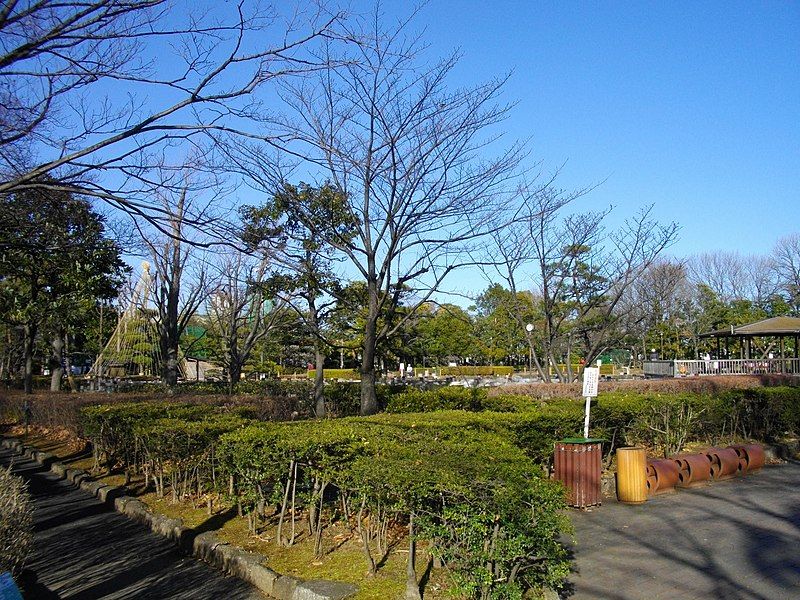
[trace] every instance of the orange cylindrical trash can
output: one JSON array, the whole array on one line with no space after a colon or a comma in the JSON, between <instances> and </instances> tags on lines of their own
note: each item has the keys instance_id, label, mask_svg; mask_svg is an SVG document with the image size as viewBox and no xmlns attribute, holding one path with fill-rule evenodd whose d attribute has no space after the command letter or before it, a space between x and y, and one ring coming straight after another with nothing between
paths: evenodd
<instances>
[{"instance_id":1,"label":"orange cylindrical trash can","mask_svg":"<svg viewBox=\"0 0 800 600\"><path fill-rule=\"evenodd\" d=\"M647 498L647 473L645 449L640 447L624 447L617 449L617 497L620 502L629 503L644 503Z\"/></svg>"}]
</instances>

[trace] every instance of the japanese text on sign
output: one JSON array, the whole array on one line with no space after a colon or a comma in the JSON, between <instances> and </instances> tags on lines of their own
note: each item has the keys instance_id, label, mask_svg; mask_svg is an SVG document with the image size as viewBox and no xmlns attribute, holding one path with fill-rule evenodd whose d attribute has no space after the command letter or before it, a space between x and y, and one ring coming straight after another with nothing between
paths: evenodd
<instances>
[{"instance_id":1,"label":"japanese text on sign","mask_svg":"<svg viewBox=\"0 0 800 600\"><path fill-rule=\"evenodd\" d=\"M598 387L599 373L600 369L595 367L585 367L583 375L583 391L582 395L585 397L596 397L598 394Z\"/></svg>"}]
</instances>

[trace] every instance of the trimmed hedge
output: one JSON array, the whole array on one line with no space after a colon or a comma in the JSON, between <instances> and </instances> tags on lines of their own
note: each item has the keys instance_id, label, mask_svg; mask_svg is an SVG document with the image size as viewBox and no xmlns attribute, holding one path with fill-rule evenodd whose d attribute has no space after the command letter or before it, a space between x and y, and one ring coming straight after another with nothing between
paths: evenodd
<instances>
[{"instance_id":1,"label":"trimmed hedge","mask_svg":"<svg viewBox=\"0 0 800 600\"><path fill-rule=\"evenodd\" d=\"M520 597L526 589L562 583L568 572L568 560L557 539L569 526L559 511L563 506L562 489L544 476L556 440L580 434L584 403L572 399L535 400L527 396L499 395L490 397L482 388L443 387L427 391L409 390L390 397L389 412L372 416L298 422L253 422L248 407L238 407L235 414L227 414L218 407L180 403L117 404L83 410L84 428L95 444L98 460L144 471L162 496L168 488L175 500L214 489L228 493L243 508L253 532L264 519L277 523L276 544L293 544L298 515L305 515L316 555L321 555L326 525L339 518L362 538L367 568L374 572L389 545L388 531L400 524L406 526L454 571L456 591L467 597ZM614 392L601 394L592 409L592 435L608 439L607 450L624 443L643 443L671 454L689 441L716 442L727 437L753 438L767 441L800 429L800 387L730 389L718 394L696 393L671 394ZM356 410L360 396L358 384L331 384L325 388L336 398L341 410ZM391 390L382 387L382 401Z\"/></svg>"},{"instance_id":2,"label":"trimmed hedge","mask_svg":"<svg viewBox=\"0 0 800 600\"><path fill-rule=\"evenodd\" d=\"M230 492L247 514L251 531L270 514L268 507L276 505L282 527L276 543L292 543L297 515L306 514L316 551L321 552L324 530L331 519L342 519L363 537L368 568L374 572L389 546L389 530L403 523L454 571L456 590L469 597L520 597L526 588L560 584L569 572L569 560L558 539L570 527L563 513L563 489L547 479L537 463L546 452L540 434L544 430L549 440L564 424L551 414L450 411L279 423L249 423L238 416L226 415L207 405L136 403L84 408L84 427L107 465L120 463L128 470L143 470L161 496L170 491L175 501L212 489Z\"/></svg>"},{"instance_id":3,"label":"trimmed hedge","mask_svg":"<svg viewBox=\"0 0 800 600\"><path fill-rule=\"evenodd\" d=\"M507 376L513 374L514 370L513 366L497 365L483 366L427 367L414 367L414 374L418 377L424 376L426 372L439 377L456 376Z\"/></svg>"},{"instance_id":4,"label":"trimmed hedge","mask_svg":"<svg viewBox=\"0 0 800 600\"><path fill-rule=\"evenodd\" d=\"M788 434L800 432L800 387L765 387L745 389L732 389L716 394L687 392L675 394L613 392L601 394L592 404L591 435L607 440L607 453L620 445L640 444L669 453L680 451L684 443L694 441L714 444L734 438L753 439L769 442ZM443 387L434 390L405 392L392 397L387 410L392 413L405 413L465 410L480 414L489 411L496 414L490 418L497 423L509 423L509 413L517 414L511 420L517 422L523 416L530 421L515 435L526 452L538 462L547 463L552 452L552 444L560 438L580 433L583 414L583 401L561 398L544 401L517 395L502 395L488 396L486 390Z\"/></svg>"},{"instance_id":5,"label":"trimmed hedge","mask_svg":"<svg viewBox=\"0 0 800 600\"><path fill-rule=\"evenodd\" d=\"M355 369L324 369L323 374L324 379L360 380L360 373ZM309 369L306 376L310 379L315 379L316 369Z\"/></svg>"},{"instance_id":6,"label":"trimmed hedge","mask_svg":"<svg viewBox=\"0 0 800 600\"><path fill-rule=\"evenodd\" d=\"M456 575L457 590L470 597L520 597L525 588L560 584L568 573L568 558L557 538L570 527L561 512L564 494L559 485L547 480L536 464L508 439L509 426L494 420L491 413L452 412L429 414L384 415L328 421L254 425L222 436L218 451L222 467L235 477L237 496L252 514L265 499L280 505L280 523L295 516L298 504L308 512L319 537L324 528L318 507L344 508L352 527L361 532L369 570L377 569L368 540L376 538L378 551L386 547L386 532L392 522L412 522L416 538L427 540L434 554L445 560ZM533 564L520 576L513 575L532 560ZM292 543L282 538L281 525L275 543ZM334 498L324 492L332 488L338 492ZM496 544L485 544L494 537Z\"/></svg>"},{"instance_id":7,"label":"trimmed hedge","mask_svg":"<svg viewBox=\"0 0 800 600\"><path fill-rule=\"evenodd\" d=\"M763 374L761 375L749 375L677 378L645 379L601 381L600 386L600 394L614 392L633 394L674 394L686 392L700 394L720 394L728 390L781 387L800 387L800 377L775 374ZM564 398L581 399L582 383L578 382L568 384L539 382L513 384L500 387L489 388L489 395L504 395L510 393L528 396L535 399L544 400L555 398Z\"/></svg>"},{"instance_id":8,"label":"trimmed hedge","mask_svg":"<svg viewBox=\"0 0 800 600\"><path fill-rule=\"evenodd\" d=\"M611 363L603 363L600 367L600 375L615 375L616 373L615 365ZM572 364L572 373L579 373L584 365L578 364ZM566 364L559 364L558 367L562 373L566 373ZM555 376L555 370L551 366L550 370L550 374ZM595 366L593 363L587 366Z\"/></svg>"},{"instance_id":9,"label":"trimmed hedge","mask_svg":"<svg viewBox=\"0 0 800 600\"><path fill-rule=\"evenodd\" d=\"M486 388L465 388L457 386L443 386L429 390L408 389L390 396L386 410L391 413L428 412L443 410L459 410L509 412L520 412L537 407L539 403L526 396L516 395L505 395L489 397Z\"/></svg>"}]
</instances>

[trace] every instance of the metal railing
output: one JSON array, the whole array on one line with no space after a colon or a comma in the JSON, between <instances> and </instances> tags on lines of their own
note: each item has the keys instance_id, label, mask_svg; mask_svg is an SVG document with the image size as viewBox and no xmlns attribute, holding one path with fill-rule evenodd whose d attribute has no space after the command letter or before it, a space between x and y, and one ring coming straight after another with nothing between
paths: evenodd
<instances>
[{"instance_id":1,"label":"metal railing","mask_svg":"<svg viewBox=\"0 0 800 600\"><path fill-rule=\"evenodd\" d=\"M673 377L675 373L675 361L671 360L653 360L643 362L643 372L646 377Z\"/></svg>"},{"instance_id":2,"label":"metal railing","mask_svg":"<svg viewBox=\"0 0 800 600\"><path fill-rule=\"evenodd\" d=\"M645 376L658 377L674 377L720 375L788 374L800 375L800 358L765 358L763 359L721 359L699 360L672 360L645 361L643 366Z\"/></svg>"}]
</instances>

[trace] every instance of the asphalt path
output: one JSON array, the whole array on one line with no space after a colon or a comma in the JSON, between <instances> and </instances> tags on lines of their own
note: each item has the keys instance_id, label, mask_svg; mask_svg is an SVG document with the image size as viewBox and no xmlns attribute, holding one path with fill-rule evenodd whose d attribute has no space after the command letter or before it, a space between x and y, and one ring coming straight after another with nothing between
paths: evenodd
<instances>
[{"instance_id":1,"label":"asphalt path","mask_svg":"<svg viewBox=\"0 0 800 600\"><path fill-rule=\"evenodd\" d=\"M0 464L7 465L13 462L13 471L28 480L35 507L34 518L34 546L22 578L26 598L37 599L186 599L265 600L265 596L246 582L225 575L200 561L180 554L172 542L154 534L150 530L109 508L98 500L50 472L34 461L16 455L10 450L0 448Z\"/></svg>"},{"instance_id":2,"label":"asphalt path","mask_svg":"<svg viewBox=\"0 0 800 600\"><path fill-rule=\"evenodd\" d=\"M770 466L747 476L653 498L641 505L626 505L612 501L590 511L572 513L576 541L574 546L575 568L564 597L574 600L665 600L669 599L776 600L800 600L800 463L792 461L778 466Z\"/></svg>"}]
</instances>

